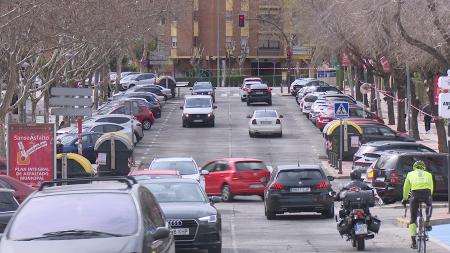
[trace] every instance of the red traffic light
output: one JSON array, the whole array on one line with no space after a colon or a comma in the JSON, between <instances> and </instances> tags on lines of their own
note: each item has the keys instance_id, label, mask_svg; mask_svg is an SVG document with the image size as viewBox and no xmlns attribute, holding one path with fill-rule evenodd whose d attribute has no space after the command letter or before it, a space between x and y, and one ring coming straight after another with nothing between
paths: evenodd
<instances>
[{"instance_id":1,"label":"red traffic light","mask_svg":"<svg viewBox=\"0 0 450 253\"><path fill-rule=\"evenodd\" d=\"M245 25L245 15L239 15L239 27L244 27Z\"/></svg>"}]
</instances>

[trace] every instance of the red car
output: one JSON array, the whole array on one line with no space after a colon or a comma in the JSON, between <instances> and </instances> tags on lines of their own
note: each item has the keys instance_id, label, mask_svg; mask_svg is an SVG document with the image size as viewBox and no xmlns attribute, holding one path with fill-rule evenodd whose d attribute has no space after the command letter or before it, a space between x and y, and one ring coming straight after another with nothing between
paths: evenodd
<instances>
[{"instance_id":1,"label":"red car","mask_svg":"<svg viewBox=\"0 0 450 253\"><path fill-rule=\"evenodd\" d=\"M359 106L355 105L350 105L349 108L349 116L348 120L362 120L360 119L378 122L382 124L384 124L384 120L380 118L375 114ZM330 122L336 119L334 115L334 104L330 105L321 112L316 119L316 127L320 129L321 130Z\"/></svg>"},{"instance_id":2,"label":"red car","mask_svg":"<svg viewBox=\"0 0 450 253\"><path fill-rule=\"evenodd\" d=\"M144 105L139 103L133 103L132 113L138 121L142 123L142 126L144 130L149 130L153 124L154 124L155 120L153 113ZM118 104L113 107L106 112L105 114L127 114L129 113L129 109L126 104Z\"/></svg>"},{"instance_id":3,"label":"red car","mask_svg":"<svg viewBox=\"0 0 450 253\"><path fill-rule=\"evenodd\" d=\"M18 202L21 203L25 200L28 195L29 195L36 190L32 187L12 177L11 177L4 175L0 175L0 187L14 190L15 191L14 195Z\"/></svg>"},{"instance_id":4,"label":"red car","mask_svg":"<svg viewBox=\"0 0 450 253\"><path fill-rule=\"evenodd\" d=\"M263 199L265 187L270 177L270 173L263 161L255 159L241 158L224 158L212 161L203 166L201 170L205 178L206 187L206 193L209 195L221 195L223 200L228 202L233 200L233 197L237 195L260 195Z\"/></svg>"},{"instance_id":5,"label":"red car","mask_svg":"<svg viewBox=\"0 0 450 253\"><path fill-rule=\"evenodd\" d=\"M129 176L133 176L135 178L139 180L152 179L156 179L175 178L181 178L179 171L173 170L136 170L129 173Z\"/></svg>"}]
</instances>

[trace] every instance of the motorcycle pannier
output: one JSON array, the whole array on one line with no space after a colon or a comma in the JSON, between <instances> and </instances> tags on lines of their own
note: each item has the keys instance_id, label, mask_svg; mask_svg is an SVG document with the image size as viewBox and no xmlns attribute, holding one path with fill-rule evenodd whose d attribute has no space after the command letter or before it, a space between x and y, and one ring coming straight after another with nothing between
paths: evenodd
<instances>
[{"instance_id":1,"label":"motorcycle pannier","mask_svg":"<svg viewBox=\"0 0 450 253\"><path fill-rule=\"evenodd\" d=\"M345 197L343 199L343 204L346 209L354 209L372 207L376 204L375 203L374 195L372 191L373 190L367 190L363 191L348 191L345 193Z\"/></svg>"},{"instance_id":2,"label":"motorcycle pannier","mask_svg":"<svg viewBox=\"0 0 450 253\"><path fill-rule=\"evenodd\" d=\"M368 227L369 230L375 233L378 233L379 230L381 225L381 221L378 219L374 217L372 217L370 223Z\"/></svg>"}]
</instances>

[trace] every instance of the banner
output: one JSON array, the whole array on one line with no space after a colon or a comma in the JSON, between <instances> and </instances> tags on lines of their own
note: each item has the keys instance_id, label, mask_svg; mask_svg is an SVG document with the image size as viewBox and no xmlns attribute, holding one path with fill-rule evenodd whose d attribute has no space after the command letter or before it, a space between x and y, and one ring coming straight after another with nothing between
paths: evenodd
<instances>
[{"instance_id":1,"label":"banner","mask_svg":"<svg viewBox=\"0 0 450 253\"><path fill-rule=\"evenodd\" d=\"M17 179L31 186L38 186L45 181L50 181L56 178L56 174L54 140L55 132L55 128L53 124L36 124L32 125L10 124L8 127L8 175Z\"/></svg>"}]
</instances>

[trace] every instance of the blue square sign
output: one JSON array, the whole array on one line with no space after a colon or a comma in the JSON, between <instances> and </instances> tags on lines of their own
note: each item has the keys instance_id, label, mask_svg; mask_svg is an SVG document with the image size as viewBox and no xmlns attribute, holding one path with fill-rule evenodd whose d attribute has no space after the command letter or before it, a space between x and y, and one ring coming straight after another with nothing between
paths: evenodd
<instances>
[{"instance_id":1,"label":"blue square sign","mask_svg":"<svg viewBox=\"0 0 450 253\"><path fill-rule=\"evenodd\" d=\"M348 118L349 116L349 103L347 102L335 102L334 106L334 110L335 118L340 119L344 118Z\"/></svg>"}]
</instances>

